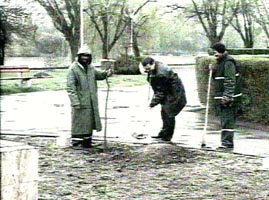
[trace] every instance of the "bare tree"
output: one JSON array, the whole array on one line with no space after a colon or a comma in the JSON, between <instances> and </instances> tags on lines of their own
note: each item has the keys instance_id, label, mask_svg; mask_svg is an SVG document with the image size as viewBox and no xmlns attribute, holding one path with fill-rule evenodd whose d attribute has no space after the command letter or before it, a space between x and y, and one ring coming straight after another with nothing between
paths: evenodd
<instances>
[{"instance_id":1,"label":"bare tree","mask_svg":"<svg viewBox=\"0 0 269 200\"><path fill-rule=\"evenodd\" d=\"M133 31L132 35L133 33L133 42L132 40L133 45L132 45L135 57L140 57L139 40L138 40L141 35L143 31L144 23L145 25L150 18L148 17L150 16L143 15L145 16L140 17L140 19L136 21L134 25Z\"/></svg>"},{"instance_id":2,"label":"bare tree","mask_svg":"<svg viewBox=\"0 0 269 200\"><path fill-rule=\"evenodd\" d=\"M139 36L143 29L143 26L146 24L150 17L149 15L140 15L141 10L148 4L152 2L156 2L156 0L146 0L136 8L127 10L126 15L127 13L128 19L128 24L131 40L130 38L131 47L129 48L133 48L134 56L136 57L140 57L140 52L138 40Z\"/></svg>"},{"instance_id":3,"label":"bare tree","mask_svg":"<svg viewBox=\"0 0 269 200\"><path fill-rule=\"evenodd\" d=\"M234 19L231 23L232 26L239 34L244 43L244 47L247 48L252 48L254 45L254 33L253 35L254 27L254 21L253 16L254 6L252 2L247 0L240 0L240 8L239 12L235 15L235 21Z\"/></svg>"},{"instance_id":4,"label":"bare tree","mask_svg":"<svg viewBox=\"0 0 269 200\"><path fill-rule=\"evenodd\" d=\"M39 3L42 7L44 7L48 14L51 18L56 29L60 31L64 36L70 47L72 58L72 60L74 60L78 51L78 50L80 43L80 15L79 17L80 9L80 1L78 0L33 0Z\"/></svg>"},{"instance_id":5,"label":"bare tree","mask_svg":"<svg viewBox=\"0 0 269 200\"><path fill-rule=\"evenodd\" d=\"M135 28L140 26L144 23L140 21L134 21L133 18L136 17L143 7L147 5L150 2L155 2L155 0L146 0L140 4L137 8L130 8L130 5L128 4L128 0L108 0L100 1L96 0L88 1L88 7L85 11L90 17L91 21L98 33L102 44L102 58L109 58L109 53L127 29L128 27L130 32L131 38L132 47L137 55L139 55L139 51L137 41L138 29Z\"/></svg>"},{"instance_id":6,"label":"bare tree","mask_svg":"<svg viewBox=\"0 0 269 200\"><path fill-rule=\"evenodd\" d=\"M255 1L255 4L257 12L255 14L256 20L257 22L262 28L267 37L268 43L268 48L269 46L269 6L268 1L264 0Z\"/></svg>"},{"instance_id":7,"label":"bare tree","mask_svg":"<svg viewBox=\"0 0 269 200\"><path fill-rule=\"evenodd\" d=\"M36 28L36 27L32 25L31 21L31 17L29 13L28 14L24 8L8 5L8 1L6 1L6 4L1 4L0 7L0 65L4 65L5 49L12 41L12 34L14 34L20 37L25 39L29 37L35 32Z\"/></svg>"},{"instance_id":8,"label":"bare tree","mask_svg":"<svg viewBox=\"0 0 269 200\"><path fill-rule=\"evenodd\" d=\"M109 53L113 47L119 39L123 33L127 26L126 19L126 15L125 11L127 8L127 0L106 0L104 1L92 0L88 2L88 8L85 9L85 11L89 16L92 24L93 24L99 35L102 43L102 58L109 58Z\"/></svg>"},{"instance_id":9,"label":"bare tree","mask_svg":"<svg viewBox=\"0 0 269 200\"><path fill-rule=\"evenodd\" d=\"M175 5L169 7L176 9L181 9L185 12L188 19L197 19L201 25L205 33L205 34L209 41L211 46L216 42L221 41L225 33L226 29L230 24L233 19L239 8L239 5L237 1L229 0L205 0L199 1L195 0L191 0L191 4L187 6L183 6Z\"/></svg>"}]
</instances>

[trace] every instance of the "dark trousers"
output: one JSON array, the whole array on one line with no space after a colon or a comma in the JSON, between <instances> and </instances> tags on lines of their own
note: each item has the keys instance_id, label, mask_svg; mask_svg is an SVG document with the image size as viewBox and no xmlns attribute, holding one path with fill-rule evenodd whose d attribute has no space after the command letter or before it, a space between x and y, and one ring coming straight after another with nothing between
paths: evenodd
<instances>
[{"instance_id":1,"label":"dark trousers","mask_svg":"<svg viewBox=\"0 0 269 200\"><path fill-rule=\"evenodd\" d=\"M161 116L163 123L162 129L160 133L160 136L165 139L170 140L172 137L174 132L175 126L175 117L169 117L167 113L162 110L161 112Z\"/></svg>"},{"instance_id":2,"label":"dark trousers","mask_svg":"<svg viewBox=\"0 0 269 200\"><path fill-rule=\"evenodd\" d=\"M221 131L221 141L222 145L229 147L233 147L234 145L233 139L234 137L234 131L236 120L236 115L235 108L233 107L227 107L223 108L223 106L220 110L220 114L221 126L222 130Z\"/></svg>"}]
</instances>

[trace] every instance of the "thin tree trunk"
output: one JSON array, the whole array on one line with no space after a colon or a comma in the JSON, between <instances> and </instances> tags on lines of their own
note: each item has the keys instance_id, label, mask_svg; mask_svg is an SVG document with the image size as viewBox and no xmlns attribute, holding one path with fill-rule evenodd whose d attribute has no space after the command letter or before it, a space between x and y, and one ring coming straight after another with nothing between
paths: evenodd
<instances>
[{"instance_id":1,"label":"thin tree trunk","mask_svg":"<svg viewBox=\"0 0 269 200\"><path fill-rule=\"evenodd\" d=\"M70 48L71 52L71 56L72 62L76 60L75 59L77 55L78 49L79 47L78 46L79 42L77 41L68 41Z\"/></svg>"},{"instance_id":2,"label":"thin tree trunk","mask_svg":"<svg viewBox=\"0 0 269 200\"><path fill-rule=\"evenodd\" d=\"M135 57L140 57L140 51L138 46L137 35L135 34L133 34L133 42L132 40L133 44L133 48Z\"/></svg>"},{"instance_id":3,"label":"thin tree trunk","mask_svg":"<svg viewBox=\"0 0 269 200\"><path fill-rule=\"evenodd\" d=\"M102 57L103 59L107 59L108 57L108 47L106 43L103 43L102 46Z\"/></svg>"},{"instance_id":4,"label":"thin tree trunk","mask_svg":"<svg viewBox=\"0 0 269 200\"><path fill-rule=\"evenodd\" d=\"M1 45L0 54L0 65L4 65L5 55L5 49L4 44L2 47Z\"/></svg>"}]
</instances>

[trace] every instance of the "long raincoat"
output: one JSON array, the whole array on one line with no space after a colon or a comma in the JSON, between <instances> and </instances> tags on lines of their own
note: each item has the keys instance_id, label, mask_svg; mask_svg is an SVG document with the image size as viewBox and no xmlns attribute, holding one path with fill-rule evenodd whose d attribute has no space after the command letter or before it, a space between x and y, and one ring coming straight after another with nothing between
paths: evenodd
<instances>
[{"instance_id":1,"label":"long raincoat","mask_svg":"<svg viewBox=\"0 0 269 200\"><path fill-rule=\"evenodd\" d=\"M71 126L72 137L80 136L87 136L92 135L93 130L101 131L102 128L99 114L98 101L97 88L97 84L96 80L103 80L107 77L107 73L104 71L100 71L96 69L91 65L88 66L87 75L84 68L79 62L75 61L69 68L67 79L67 92L69 96L71 102L72 110L72 128ZM74 106L78 106L80 108L75 110Z\"/></svg>"}]
</instances>

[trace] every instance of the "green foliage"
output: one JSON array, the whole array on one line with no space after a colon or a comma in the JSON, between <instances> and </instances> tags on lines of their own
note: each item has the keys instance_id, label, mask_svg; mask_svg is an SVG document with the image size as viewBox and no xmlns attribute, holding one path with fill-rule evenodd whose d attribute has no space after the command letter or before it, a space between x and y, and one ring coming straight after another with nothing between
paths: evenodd
<instances>
[{"instance_id":1,"label":"green foliage","mask_svg":"<svg viewBox=\"0 0 269 200\"><path fill-rule=\"evenodd\" d=\"M196 60L196 77L198 84L198 95L201 102L205 104L206 103L206 99L208 80L208 75L209 71L208 66L213 63L215 64L215 60L214 57L206 57L202 56L204 57L197 57Z\"/></svg>"},{"instance_id":2,"label":"green foliage","mask_svg":"<svg viewBox=\"0 0 269 200\"><path fill-rule=\"evenodd\" d=\"M227 51L228 51L230 55L269 55L269 49L267 48L228 48ZM208 49L208 54L210 55L214 55L214 50L211 48Z\"/></svg>"},{"instance_id":3,"label":"green foliage","mask_svg":"<svg viewBox=\"0 0 269 200\"><path fill-rule=\"evenodd\" d=\"M268 88L269 82L269 56L259 56L233 56L241 66L241 75L243 83L243 94L241 108L243 113L240 118L247 121L256 122L264 124L269 124L269 120L268 116L269 110L269 106L268 102L269 96L269 92ZM210 63L212 64L216 63L214 57L209 56L207 57L203 57L197 58L196 63L196 74L198 82L198 94L201 102L204 103L206 102L206 96L208 80L208 66ZM211 94L210 107L210 112L214 113L215 110L213 104L213 88Z\"/></svg>"},{"instance_id":4,"label":"green foliage","mask_svg":"<svg viewBox=\"0 0 269 200\"><path fill-rule=\"evenodd\" d=\"M67 56L67 51L66 44L63 38L60 36L55 35L55 33L50 34L42 33L41 34L41 35L36 42L36 47L37 45L38 52L45 54L54 54L54 56Z\"/></svg>"},{"instance_id":5,"label":"green foliage","mask_svg":"<svg viewBox=\"0 0 269 200\"><path fill-rule=\"evenodd\" d=\"M258 55L262 54L269 55L269 49L265 49L251 48L230 48L232 49L228 49L229 54L234 55L248 54L251 55Z\"/></svg>"},{"instance_id":6,"label":"green foliage","mask_svg":"<svg viewBox=\"0 0 269 200\"><path fill-rule=\"evenodd\" d=\"M115 67L115 73L118 74L140 74L139 69L139 63L140 63L142 59L141 57L137 58L133 56L128 56L122 55L116 60Z\"/></svg>"}]
</instances>

